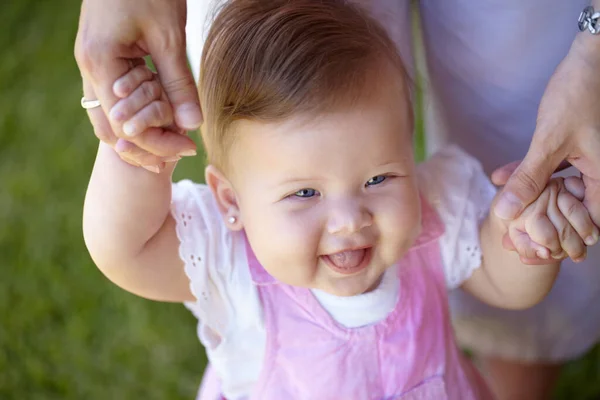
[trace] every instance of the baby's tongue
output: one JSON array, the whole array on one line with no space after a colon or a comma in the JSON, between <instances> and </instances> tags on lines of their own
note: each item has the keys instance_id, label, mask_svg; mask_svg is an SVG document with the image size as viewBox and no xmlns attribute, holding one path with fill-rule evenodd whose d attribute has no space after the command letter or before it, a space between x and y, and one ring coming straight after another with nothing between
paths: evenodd
<instances>
[{"instance_id":1,"label":"baby's tongue","mask_svg":"<svg viewBox=\"0 0 600 400\"><path fill-rule=\"evenodd\" d=\"M329 257L331 261L336 267L341 268L348 269L357 267L362 261L365 253L365 249L345 251L330 255Z\"/></svg>"}]
</instances>

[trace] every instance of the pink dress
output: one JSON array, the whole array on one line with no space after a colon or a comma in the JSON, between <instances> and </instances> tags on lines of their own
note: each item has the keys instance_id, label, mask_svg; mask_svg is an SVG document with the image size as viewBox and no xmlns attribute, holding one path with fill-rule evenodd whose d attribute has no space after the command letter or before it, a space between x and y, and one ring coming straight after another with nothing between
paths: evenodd
<instances>
[{"instance_id":1,"label":"pink dress","mask_svg":"<svg viewBox=\"0 0 600 400\"><path fill-rule=\"evenodd\" d=\"M249 268L263 308L267 336L266 353L259 378L249 399L271 400L292 399L402 399L439 400L450 399L463 400L492 398L480 376L456 346L450 321L446 289L438 240L444 229L436 213L425 201L422 208L423 232L399 264L397 270L400 283L400 294L395 307L385 319L375 324L357 328L346 328L338 324L321 306L309 290L279 283L267 273L257 261L250 247L246 246ZM219 378L208 369L198 398L203 400L224 399L220 391Z\"/></svg>"}]
</instances>

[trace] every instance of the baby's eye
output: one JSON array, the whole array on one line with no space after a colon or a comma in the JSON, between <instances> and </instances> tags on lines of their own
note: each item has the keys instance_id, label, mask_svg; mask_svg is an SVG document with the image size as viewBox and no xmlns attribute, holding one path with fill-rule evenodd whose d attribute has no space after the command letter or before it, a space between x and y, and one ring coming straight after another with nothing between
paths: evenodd
<instances>
[{"instance_id":1,"label":"baby's eye","mask_svg":"<svg viewBox=\"0 0 600 400\"><path fill-rule=\"evenodd\" d=\"M376 176L367 181L368 182L364 185L367 186L371 186L379 184L383 182L386 178L386 176L381 175L377 175L379 176Z\"/></svg>"},{"instance_id":2,"label":"baby's eye","mask_svg":"<svg viewBox=\"0 0 600 400\"><path fill-rule=\"evenodd\" d=\"M294 196L297 197L304 198L308 198L313 197L319 193L316 190L312 189L308 189L304 188L306 189L302 189L294 193Z\"/></svg>"}]
</instances>

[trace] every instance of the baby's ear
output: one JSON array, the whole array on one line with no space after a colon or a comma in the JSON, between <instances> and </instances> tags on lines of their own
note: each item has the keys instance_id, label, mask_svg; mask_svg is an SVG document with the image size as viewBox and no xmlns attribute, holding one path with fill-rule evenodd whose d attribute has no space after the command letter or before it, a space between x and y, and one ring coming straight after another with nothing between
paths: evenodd
<instances>
[{"instance_id":1,"label":"baby's ear","mask_svg":"<svg viewBox=\"0 0 600 400\"><path fill-rule=\"evenodd\" d=\"M240 216L240 212L235 191L231 183L219 169L213 165L208 165L205 170L205 180L216 200L220 212L228 228L232 230L241 230L243 226Z\"/></svg>"}]
</instances>

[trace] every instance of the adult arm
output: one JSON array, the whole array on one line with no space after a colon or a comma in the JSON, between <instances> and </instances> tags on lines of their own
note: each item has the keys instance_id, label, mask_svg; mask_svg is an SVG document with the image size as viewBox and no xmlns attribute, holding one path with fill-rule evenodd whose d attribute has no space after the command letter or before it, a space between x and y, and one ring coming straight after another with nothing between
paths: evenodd
<instances>
[{"instance_id":1,"label":"adult arm","mask_svg":"<svg viewBox=\"0 0 600 400\"><path fill-rule=\"evenodd\" d=\"M568 161L582 173L585 190L584 203L596 225L600 227L600 35L592 35L587 31L578 33L567 55L559 65L550 80L541 101L538 113L537 123L530 148L525 158L508 180L494 209L495 214L500 218L510 220L515 218L541 194L555 169L564 161ZM600 10L600 0L593 0L592 5L596 10ZM503 168L493 174L499 176L503 175ZM495 183L500 183L498 179L494 179Z\"/></svg>"}]
</instances>

